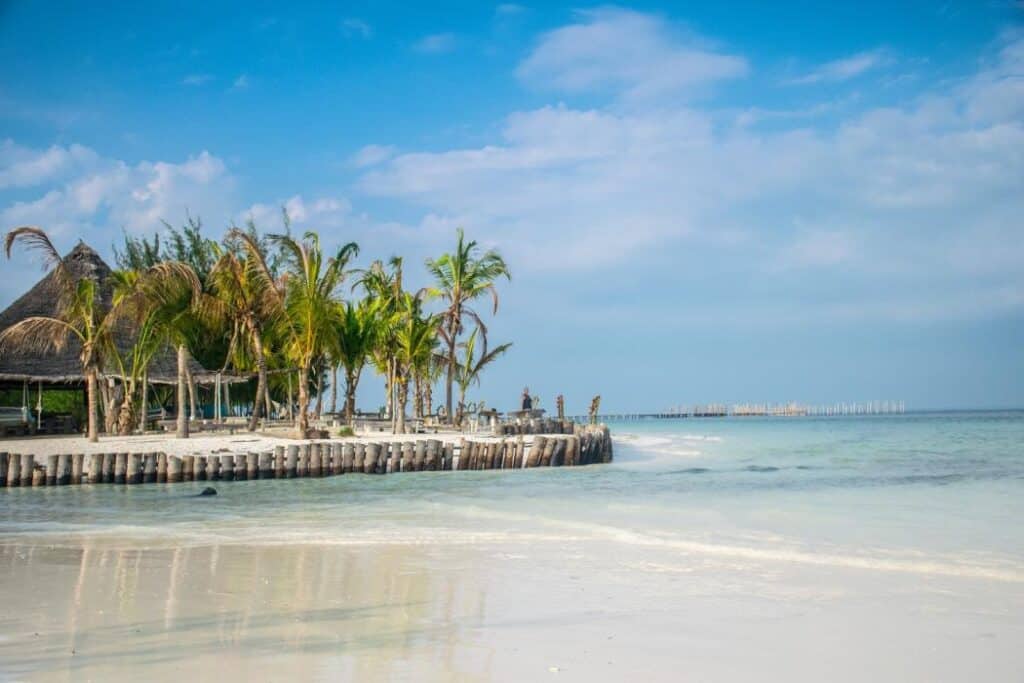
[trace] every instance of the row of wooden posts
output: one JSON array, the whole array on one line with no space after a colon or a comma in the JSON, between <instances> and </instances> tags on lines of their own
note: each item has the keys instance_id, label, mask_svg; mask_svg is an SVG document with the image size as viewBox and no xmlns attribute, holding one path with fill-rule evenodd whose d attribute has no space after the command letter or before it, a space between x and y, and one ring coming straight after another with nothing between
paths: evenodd
<instances>
[{"instance_id":1,"label":"row of wooden posts","mask_svg":"<svg viewBox=\"0 0 1024 683\"><path fill-rule=\"evenodd\" d=\"M414 471L508 469L585 465L610 462L612 458L611 436L606 426L578 429L572 434L536 435L528 445L521 436L491 441L461 439L458 444L434 439L390 443L366 442L302 443L259 453L169 456L164 453L109 453L48 455L44 464L35 462L35 455L0 453L0 487L55 486L91 483L133 484L190 481L232 481L257 479L319 477L355 473L378 474Z\"/></svg>"},{"instance_id":2,"label":"row of wooden posts","mask_svg":"<svg viewBox=\"0 0 1024 683\"><path fill-rule=\"evenodd\" d=\"M523 435L538 434L575 434L581 427L569 419L543 418L535 418L527 420L519 420L496 423L493 430L494 434L499 436L525 434Z\"/></svg>"}]
</instances>

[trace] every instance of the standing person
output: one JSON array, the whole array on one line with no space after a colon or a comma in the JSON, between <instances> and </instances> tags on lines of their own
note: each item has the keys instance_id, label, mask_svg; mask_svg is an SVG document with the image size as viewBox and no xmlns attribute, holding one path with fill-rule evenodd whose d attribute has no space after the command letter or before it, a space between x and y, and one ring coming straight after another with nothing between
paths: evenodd
<instances>
[{"instance_id":1,"label":"standing person","mask_svg":"<svg viewBox=\"0 0 1024 683\"><path fill-rule=\"evenodd\" d=\"M524 387L524 388L521 400L521 410L527 411L532 409L532 404L533 402L528 387Z\"/></svg>"}]
</instances>

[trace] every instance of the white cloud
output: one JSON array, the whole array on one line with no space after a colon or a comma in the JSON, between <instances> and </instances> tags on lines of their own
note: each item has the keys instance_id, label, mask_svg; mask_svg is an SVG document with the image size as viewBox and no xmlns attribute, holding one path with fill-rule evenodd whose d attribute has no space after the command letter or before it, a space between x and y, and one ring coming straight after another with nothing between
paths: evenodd
<instances>
[{"instance_id":1,"label":"white cloud","mask_svg":"<svg viewBox=\"0 0 1024 683\"><path fill-rule=\"evenodd\" d=\"M358 168L362 168L376 165L388 160L394 156L396 152L395 146L370 144L363 147L351 158L350 164Z\"/></svg>"},{"instance_id":2,"label":"white cloud","mask_svg":"<svg viewBox=\"0 0 1024 683\"><path fill-rule=\"evenodd\" d=\"M859 76L869 71L874 70L892 63L893 59L891 55L887 50L879 48L874 50L862 52L840 59L824 63L806 74L789 80L789 84L800 85L846 81Z\"/></svg>"},{"instance_id":3,"label":"white cloud","mask_svg":"<svg viewBox=\"0 0 1024 683\"><path fill-rule=\"evenodd\" d=\"M251 220L263 231L274 232L283 228L282 210L287 212L293 228L300 232L308 229L317 230L336 229L344 226L354 219L350 202L344 198L323 197L308 202L300 195L295 195L287 199L273 204L256 203L251 206L236 217L236 223L244 223Z\"/></svg>"},{"instance_id":4,"label":"white cloud","mask_svg":"<svg viewBox=\"0 0 1024 683\"><path fill-rule=\"evenodd\" d=\"M718 81L746 75L748 68L744 58L715 51L706 41L677 29L658 17L620 9L601 9L578 12L580 22L545 33L533 51L518 67L517 76L526 83L548 89L573 93L606 91L632 98L646 98L674 93Z\"/></svg>"},{"instance_id":5,"label":"white cloud","mask_svg":"<svg viewBox=\"0 0 1024 683\"><path fill-rule=\"evenodd\" d=\"M201 86L210 82L214 79L213 75L205 73L199 74L192 74L185 76L182 80L182 84L189 86Z\"/></svg>"},{"instance_id":6,"label":"white cloud","mask_svg":"<svg viewBox=\"0 0 1024 683\"><path fill-rule=\"evenodd\" d=\"M451 51L455 49L457 42L456 36L452 33L438 33L423 37L413 45L413 49L418 52L428 54L437 54Z\"/></svg>"},{"instance_id":7,"label":"white cloud","mask_svg":"<svg viewBox=\"0 0 1024 683\"><path fill-rule=\"evenodd\" d=\"M805 268L819 269L822 288L841 287L852 300L848 310L883 313L870 299L888 295L880 283L899 289L904 301L885 315L907 314L915 301L925 310L938 295L963 300L979 288L980 277L1006 306L1019 302L1024 291L1024 241L1014 237L1024 213L1024 118L1024 91L1013 87L1024 39L1005 40L994 60L965 81L944 84L888 108L836 110L836 126L809 128L805 116L779 116L765 131L747 123L731 125L736 115L675 105L579 109L562 105L512 113L505 118L499 136L482 145L437 152L405 153L366 171L359 185L369 195L399 199L422 209L426 225L462 225L497 240L522 268L628 275L631 263L656 261L668 254L679 254L680 264L661 264L671 272L702 272L713 279L733 271L779 279L779 288ZM610 64L611 75L589 71L578 83L626 82L617 64Z\"/></svg>"},{"instance_id":8,"label":"white cloud","mask_svg":"<svg viewBox=\"0 0 1024 683\"><path fill-rule=\"evenodd\" d=\"M347 18L341 21L342 30L345 36L350 37L359 37L365 39L371 38L373 32L371 26L363 20L356 18Z\"/></svg>"},{"instance_id":9,"label":"white cloud","mask_svg":"<svg viewBox=\"0 0 1024 683\"><path fill-rule=\"evenodd\" d=\"M246 73L242 73L234 80L232 86L232 90L242 90L247 89L251 85L251 81L250 77Z\"/></svg>"},{"instance_id":10,"label":"white cloud","mask_svg":"<svg viewBox=\"0 0 1024 683\"><path fill-rule=\"evenodd\" d=\"M0 209L0 224L7 226L33 224L43 227L58 239L84 235L99 248L103 249L113 241L122 228L136 232L157 230L162 218L176 223L189 211L215 223L227 220L234 191L234 181L221 160L205 151L180 163L143 161L135 164L100 157L89 150L90 163L68 177L66 181L35 198L15 201Z\"/></svg>"},{"instance_id":11,"label":"white cloud","mask_svg":"<svg viewBox=\"0 0 1024 683\"><path fill-rule=\"evenodd\" d=\"M44 150L37 150L19 145L9 139L0 143L0 189L15 187L30 187L60 179L76 169L87 167L95 163L98 157L94 151L81 145L75 144L64 146L54 145Z\"/></svg>"}]
</instances>

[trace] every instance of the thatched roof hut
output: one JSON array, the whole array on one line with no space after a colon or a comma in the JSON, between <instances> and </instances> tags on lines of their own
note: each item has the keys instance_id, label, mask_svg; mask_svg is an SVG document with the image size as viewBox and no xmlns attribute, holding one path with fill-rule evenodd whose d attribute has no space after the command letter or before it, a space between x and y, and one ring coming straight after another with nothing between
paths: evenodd
<instances>
[{"instance_id":1,"label":"thatched roof hut","mask_svg":"<svg viewBox=\"0 0 1024 683\"><path fill-rule=\"evenodd\" d=\"M0 353L0 382L83 383L84 379L80 359L80 345L76 339L71 339L61 351L44 353L5 350ZM51 272L0 314L0 332L23 319L33 316L55 316L57 312L57 289L54 281L55 275ZM74 278L87 277L100 283L100 295L105 305L110 305L113 293L109 277L112 271L95 250L80 241L62 260ZM173 384L177 382L177 362L174 350L169 348L155 356L148 370L148 379L151 383ZM192 358L189 369L198 383L213 383L217 374L207 370ZM131 346L130 330L124 329L117 334L117 346L126 352ZM241 378L223 378L225 382Z\"/></svg>"}]
</instances>

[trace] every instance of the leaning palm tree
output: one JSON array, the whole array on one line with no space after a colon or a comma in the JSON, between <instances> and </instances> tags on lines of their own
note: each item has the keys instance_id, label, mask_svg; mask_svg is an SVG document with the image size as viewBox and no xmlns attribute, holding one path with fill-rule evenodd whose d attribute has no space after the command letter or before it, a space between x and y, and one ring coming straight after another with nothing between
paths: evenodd
<instances>
[{"instance_id":1,"label":"leaning palm tree","mask_svg":"<svg viewBox=\"0 0 1024 683\"><path fill-rule=\"evenodd\" d=\"M403 288L403 259L399 257L392 257L387 264L379 260L373 262L369 268L360 272L360 277L356 284L364 289L368 299L374 303L377 313L377 338L371 359L378 372L385 377L386 412L394 428L395 414L395 406L397 338L397 329L402 316Z\"/></svg>"},{"instance_id":2,"label":"leaning palm tree","mask_svg":"<svg viewBox=\"0 0 1024 683\"><path fill-rule=\"evenodd\" d=\"M88 277L76 277L69 271L44 230L34 226L22 226L8 232L5 239L5 252L9 259L15 242L23 242L27 248L41 252L45 268L51 271L57 295L57 307L55 316L32 316L16 323L0 334L0 349L35 350L42 352L60 352L72 338L78 341L81 348L79 358L86 381L88 412L88 439L92 442L98 441L97 378L103 367L104 353L112 346L115 317L103 302L100 293L101 284Z\"/></svg>"},{"instance_id":3,"label":"leaning palm tree","mask_svg":"<svg viewBox=\"0 0 1024 683\"><path fill-rule=\"evenodd\" d=\"M489 351L486 335L482 333L483 328L478 326L461 346L463 350L463 357L456 367L455 380L458 385L459 390L458 411L456 423L461 425L465 404L465 397L468 389L471 385L480 383L480 375L483 369L508 350L513 345L509 343L502 344ZM479 356L475 353L478 334L482 344Z\"/></svg>"},{"instance_id":4,"label":"leaning palm tree","mask_svg":"<svg viewBox=\"0 0 1024 683\"><path fill-rule=\"evenodd\" d=\"M447 353L446 401L447 420L452 420L453 385L457 371L456 349L464 329L464 318L471 318L481 330L485 329L479 315L470 307L470 303L489 294L493 302L493 313L498 311L498 297L494 282L501 277L510 278L510 270L498 252L490 250L478 255L479 247L476 241L466 241L461 227L457 232L457 242L455 251L427 261L425 265L435 281L434 286L426 291L432 296L441 298L446 304L439 332Z\"/></svg>"},{"instance_id":5,"label":"leaning palm tree","mask_svg":"<svg viewBox=\"0 0 1024 683\"><path fill-rule=\"evenodd\" d=\"M242 239L241 243L252 266L254 277L259 278L266 294L281 311L274 326L280 342L282 354L298 372L299 411L296 429L300 436L305 436L309 428L308 408L310 403L309 379L313 364L326 350L338 317L336 292L346 277L348 263L359 252L356 243L348 243L339 248L333 256L325 258L316 232L306 232L301 240L287 234L268 235L269 241L280 249L284 274L281 278L274 278L264 256L253 238Z\"/></svg>"}]
</instances>

